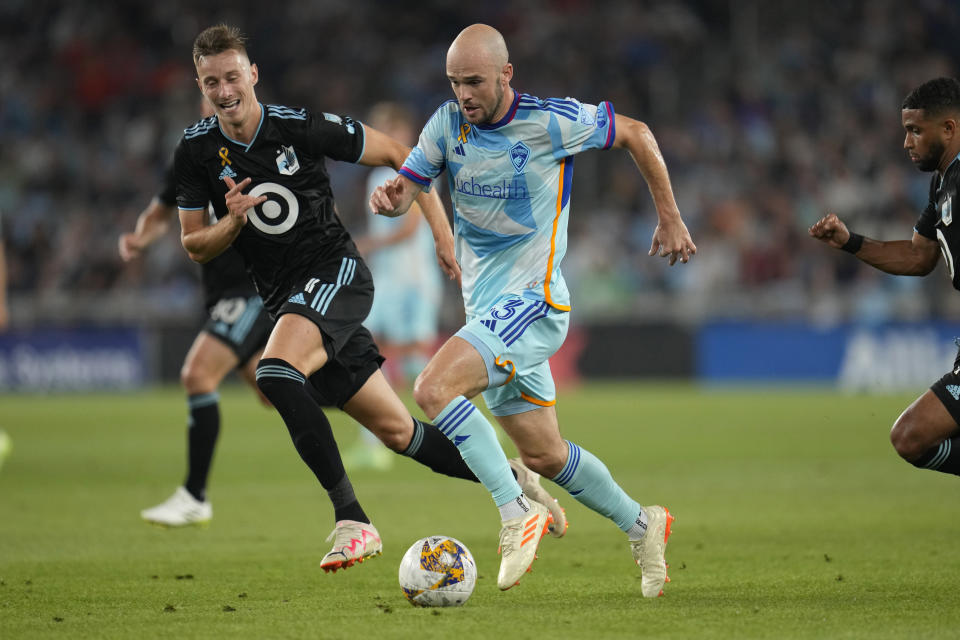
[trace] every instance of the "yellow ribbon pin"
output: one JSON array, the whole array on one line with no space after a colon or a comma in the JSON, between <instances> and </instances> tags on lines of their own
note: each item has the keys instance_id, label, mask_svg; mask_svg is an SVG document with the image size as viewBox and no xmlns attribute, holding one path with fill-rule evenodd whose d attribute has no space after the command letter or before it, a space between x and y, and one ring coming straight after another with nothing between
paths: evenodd
<instances>
[{"instance_id":1,"label":"yellow ribbon pin","mask_svg":"<svg viewBox=\"0 0 960 640\"><path fill-rule=\"evenodd\" d=\"M220 147L218 154L221 159L221 166L224 166L228 164L232 164L231 160L228 158L228 154L229 150L225 147Z\"/></svg>"},{"instance_id":2,"label":"yellow ribbon pin","mask_svg":"<svg viewBox=\"0 0 960 640\"><path fill-rule=\"evenodd\" d=\"M458 137L458 141L463 143L467 143L467 135L470 130L470 124L464 123L460 129L460 133Z\"/></svg>"}]
</instances>

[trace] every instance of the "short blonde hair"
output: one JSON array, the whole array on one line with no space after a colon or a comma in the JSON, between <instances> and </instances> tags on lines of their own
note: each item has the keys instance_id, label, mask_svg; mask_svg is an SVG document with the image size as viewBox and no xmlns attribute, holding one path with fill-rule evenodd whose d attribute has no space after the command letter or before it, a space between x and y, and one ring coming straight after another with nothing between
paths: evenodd
<instances>
[{"instance_id":1,"label":"short blonde hair","mask_svg":"<svg viewBox=\"0 0 960 640\"><path fill-rule=\"evenodd\" d=\"M237 27L221 24L206 29L198 35L194 42L193 49L193 60L195 65L199 64L200 59L205 56L216 55L232 49L247 56L245 44L246 39Z\"/></svg>"}]
</instances>

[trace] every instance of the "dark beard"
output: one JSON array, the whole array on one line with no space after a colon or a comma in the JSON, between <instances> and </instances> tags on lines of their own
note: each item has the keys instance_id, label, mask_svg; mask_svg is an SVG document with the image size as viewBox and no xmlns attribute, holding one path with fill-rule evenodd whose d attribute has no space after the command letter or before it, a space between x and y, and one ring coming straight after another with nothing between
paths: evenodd
<instances>
[{"instance_id":1,"label":"dark beard","mask_svg":"<svg viewBox=\"0 0 960 640\"><path fill-rule=\"evenodd\" d=\"M504 95L502 88L498 85L497 92L497 99L495 104L488 117L482 124L486 125L493 124L493 119L495 115L499 112L503 99Z\"/></svg>"},{"instance_id":2,"label":"dark beard","mask_svg":"<svg viewBox=\"0 0 960 640\"><path fill-rule=\"evenodd\" d=\"M929 153L917 161L917 166L921 171L928 172L933 171L938 169L940 160L942 158L945 151L945 146L942 142L931 143Z\"/></svg>"}]
</instances>

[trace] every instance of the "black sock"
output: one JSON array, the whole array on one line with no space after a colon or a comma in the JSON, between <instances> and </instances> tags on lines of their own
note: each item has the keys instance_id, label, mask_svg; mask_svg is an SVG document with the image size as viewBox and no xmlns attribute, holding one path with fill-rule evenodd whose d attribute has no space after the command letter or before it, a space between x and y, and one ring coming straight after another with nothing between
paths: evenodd
<instances>
[{"instance_id":1,"label":"black sock","mask_svg":"<svg viewBox=\"0 0 960 640\"><path fill-rule=\"evenodd\" d=\"M322 410L303 385L305 378L300 372L282 359L271 358L259 360L256 374L258 386L282 416L295 446L301 458L313 472L334 503L336 521L353 520L366 523L370 522L354 495L342 463L340 455L330 424Z\"/></svg>"},{"instance_id":2,"label":"black sock","mask_svg":"<svg viewBox=\"0 0 960 640\"><path fill-rule=\"evenodd\" d=\"M414 432L410 444L401 454L413 459L438 473L479 483L479 480L466 464L457 448L450 439L443 435L435 425L412 418L414 425Z\"/></svg>"},{"instance_id":3,"label":"black sock","mask_svg":"<svg viewBox=\"0 0 960 640\"><path fill-rule=\"evenodd\" d=\"M369 523L370 522L360 506L358 501L354 493L352 485L347 475L345 473L336 486L328 491L328 495L335 509L335 520L338 522L342 520L351 520Z\"/></svg>"},{"instance_id":4,"label":"black sock","mask_svg":"<svg viewBox=\"0 0 960 640\"><path fill-rule=\"evenodd\" d=\"M217 392L188 395L189 417L187 439L187 447L188 469L184 487L194 498L202 502L205 500L205 491L220 427L219 404L219 396Z\"/></svg>"},{"instance_id":5,"label":"black sock","mask_svg":"<svg viewBox=\"0 0 960 640\"><path fill-rule=\"evenodd\" d=\"M956 475L960 475L960 437L945 440L941 443L925 452L920 458L911 463L918 467Z\"/></svg>"}]
</instances>

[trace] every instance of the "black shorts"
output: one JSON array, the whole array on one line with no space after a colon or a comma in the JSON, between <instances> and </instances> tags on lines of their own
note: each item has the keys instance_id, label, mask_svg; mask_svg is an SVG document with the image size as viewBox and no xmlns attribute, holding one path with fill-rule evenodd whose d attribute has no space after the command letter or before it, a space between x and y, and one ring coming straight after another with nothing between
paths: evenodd
<instances>
[{"instance_id":1,"label":"black shorts","mask_svg":"<svg viewBox=\"0 0 960 640\"><path fill-rule=\"evenodd\" d=\"M930 387L931 391L935 394L956 422L960 425L960 351L958 351L953 370L942 377Z\"/></svg>"},{"instance_id":2,"label":"black shorts","mask_svg":"<svg viewBox=\"0 0 960 640\"><path fill-rule=\"evenodd\" d=\"M285 313L293 313L307 318L321 330L328 357L334 358L358 329L369 313L372 304L374 292L372 277L363 260L352 256L344 256L326 263L322 263L310 269L310 276L294 284L287 294L287 300L276 309L269 309L277 318Z\"/></svg>"},{"instance_id":3,"label":"black shorts","mask_svg":"<svg viewBox=\"0 0 960 640\"><path fill-rule=\"evenodd\" d=\"M210 308L209 317L202 329L228 346L236 355L242 366L265 345L273 328L274 324L266 310L260 297L255 295L250 297L226 297L219 300Z\"/></svg>"},{"instance_id":4,"label":"black shorts","mask_svg":"<svg viewBox=\"0 0 960 640\"><path fill-rule=\"evenodd\" d=\"M321 406L342 408L380 367L384 360L379 351L369 331L361 325L339 352L320 369L309 377L309 382L315 397Z\"/></svg>"},{"instance_id":5,"label":"black shorts","mask_svg":"<svg viewBox=\"0 0 960 640\"><path fill-rule=\"evenodd\" d=\"M308 318L321 330L324 345L329 360L325 366L309 377L321 405L341 408L380 366L383 359L369 331L361 324L369 313L373 300L374 290L372 277L363 260L352 256L344 256L310 269L310 277L298 282L289 292L287 301L280 306L276 313L277 317L286 313L293 313Z\"/></svg>"}]
</instances>

